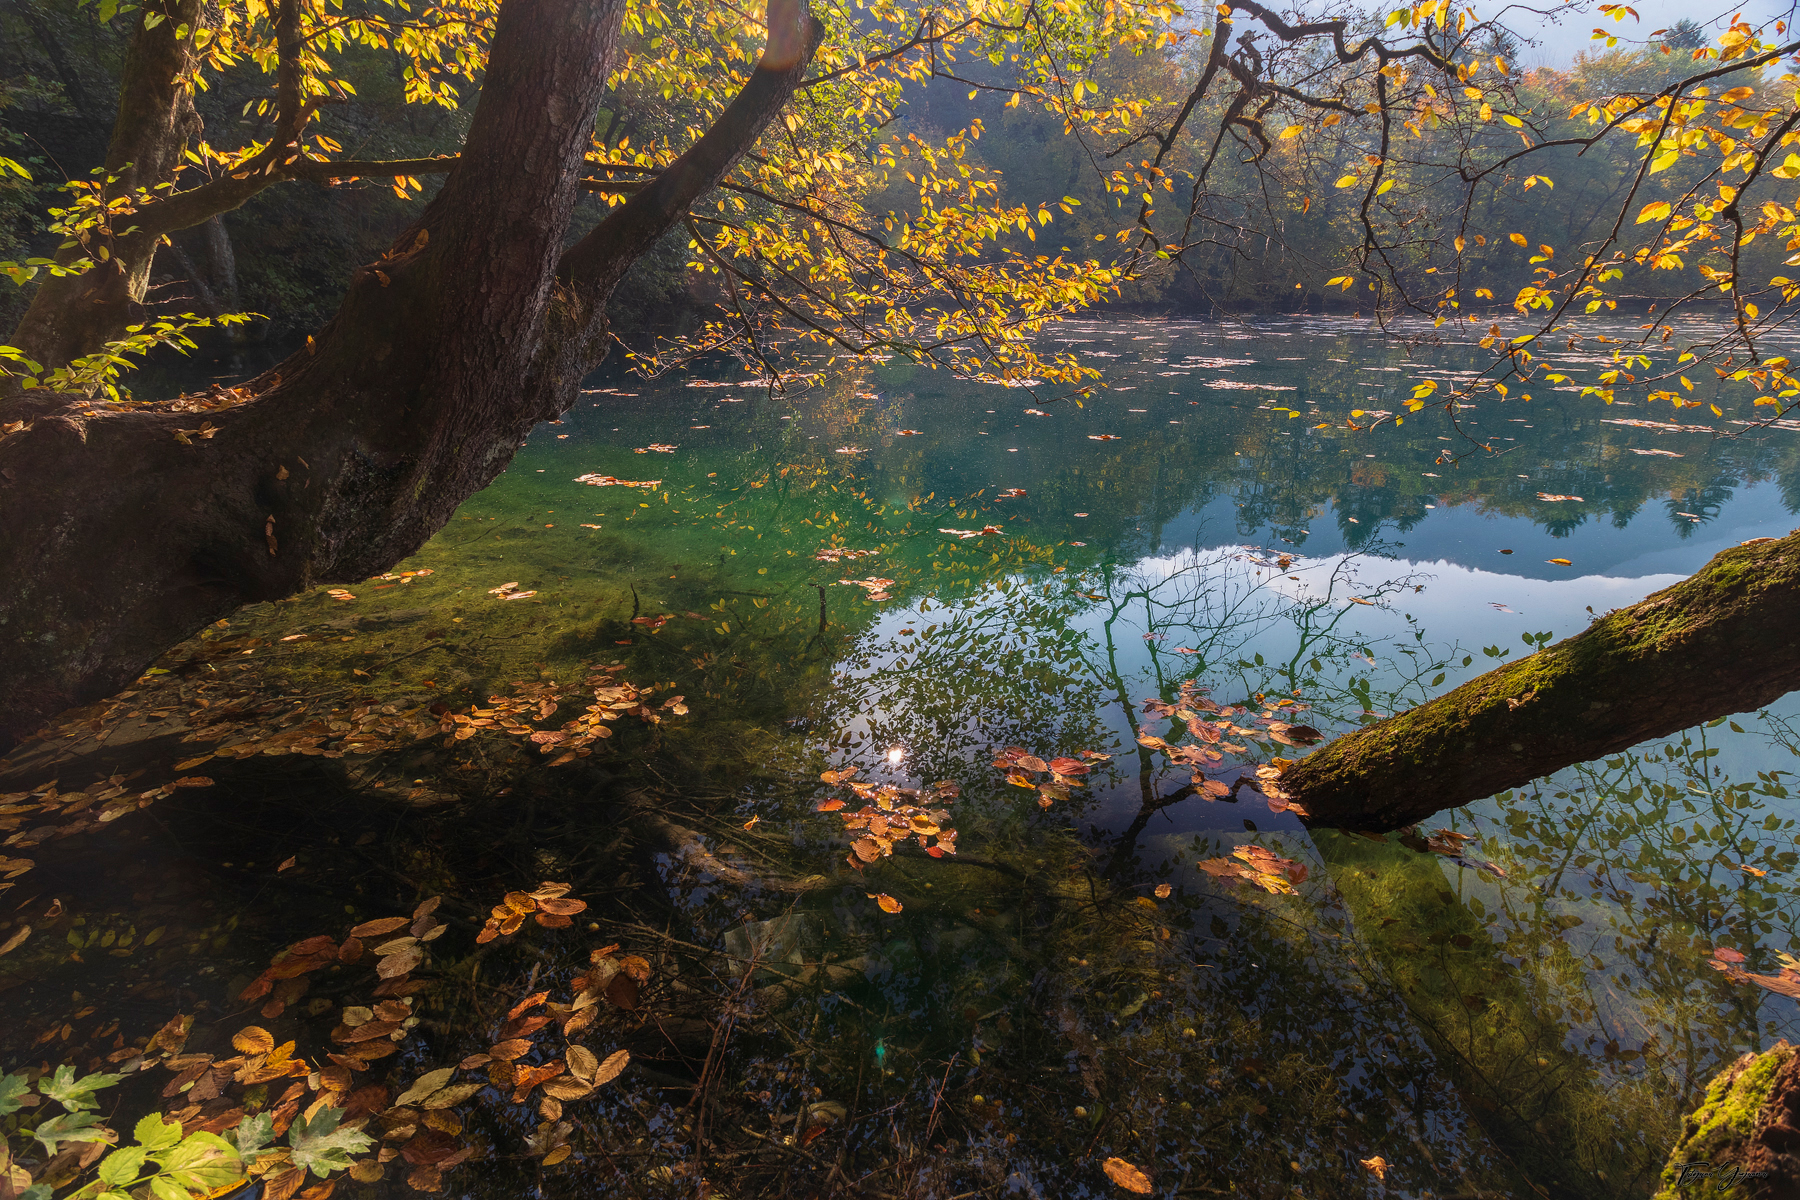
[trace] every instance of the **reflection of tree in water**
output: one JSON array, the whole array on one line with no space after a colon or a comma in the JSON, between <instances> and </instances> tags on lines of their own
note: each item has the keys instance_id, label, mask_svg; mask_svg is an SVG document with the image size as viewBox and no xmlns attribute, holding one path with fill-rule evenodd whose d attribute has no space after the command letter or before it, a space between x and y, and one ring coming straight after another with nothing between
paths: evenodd
<instances>
[{"instance_id":1,"label":"reflection of tree in water","mask_svg":"<svg viewBox=\"0 0 1800 1200\"><path fill-rule=\"evenodd\" d=\"M1732 486L1725 482L1716 482L1702 487L1686 489L1680 496L1671 498L1665 502L1665 509L1678 537L1685 539L1691 536L1695 528L1718 518L1720 508L1734 495Z\"/></svg>"}]
</instances>

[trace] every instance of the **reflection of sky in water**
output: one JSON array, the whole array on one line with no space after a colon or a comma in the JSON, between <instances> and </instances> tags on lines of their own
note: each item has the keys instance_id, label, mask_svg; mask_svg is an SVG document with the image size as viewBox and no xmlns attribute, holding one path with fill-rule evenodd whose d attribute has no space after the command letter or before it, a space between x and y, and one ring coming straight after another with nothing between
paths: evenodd
<instances>
[{"instance_id":1,"label":"reflection of sky in water","mask_svg":"<svg viewBox=\"0 0 1800 1200\"><path fill-rule=\"evenodd\" d=\"M1196 668L1222 704L1241 700L1264 674L1259 668L1233 669L1238 660L1289 661L1307 635L1329 624L1336 657L1359 669L1388 704L1368 711L1387 713L1443 692L1502 662L1481 652L1492 645L1518 658L1530 652L1521 635L1549 632L1556 641L1584 630L1592 618L1679 582L1717 552L1750 537L1783 535L1793 517L1752 489L1736 496L1703 532L1670 546L1669 526L1653 517L1639 520L1640 531L1595 530L1594 554L1565 569L1530 559L1548 547L1573 558L1584 548L1546 538L1528 520L1443 511L1410 530L1397 557L1339 551L1318 557L1294 555L1287 570L1276 569L1275 551L1219 543L1141 558L1111 574L1111 596L1141 591L1145 599L1117 606L1097 600L1068 621L1118 675L1101 690L1110 697L1120 684L1133 702L1172 695L1174 683ZM1234 804L1189 798L1158 813L1155 826L1168 835L1211 829L1241 830L1246 816L1261 830L1300 829L1296 819L1268 812L1254 799ZM943 620L943 601L886 607L861 642L873 655L850 675L865 677L889 664L907 643L899 632ZM1136 817L1145 795L1134 777L1103 785L1098 778L1084 822L1116 833ZM1717 732L1718 764L1738 773L1787 764L1768 757L1762 735ZM1135 774L1133 741L1142 713L1111 702L1100 708L1120 774ZM961 612L981 611L998 638L1032 636L1033 630L1008 625L1018 594L989 590L960 602ZM1427 559L1418 551L1468 555L1476 531L1490 561L1523 568L1528 575L1475 568L1449 558ZM1446 660L1444 684L1395 694L1424 661ZM1155 795L1176 790L1187 772L1161 768ZM1100 572L1071 578L1073 588L1104 589ZM1302 626L1293 612L1331 596ZM1537 569L1568 575L1584 565L1602 570L1561 578L1538 578ZM1033 752L1064 753L1077 747L1036 745ZM1376 606L1356 605L1351 596L1378 598ZM1800 707L1784 701L1773 710L1785 714ZM1496 551L1501 541L1516 552L1503 558ZM1337 715L1355 718L1340 702Z\"/></svg>"}]
</instances>

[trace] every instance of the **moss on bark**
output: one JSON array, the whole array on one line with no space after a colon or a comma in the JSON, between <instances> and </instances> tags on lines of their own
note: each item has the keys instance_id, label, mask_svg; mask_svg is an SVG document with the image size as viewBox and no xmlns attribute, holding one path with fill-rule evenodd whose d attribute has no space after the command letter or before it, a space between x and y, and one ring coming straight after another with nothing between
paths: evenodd
<instances>
[{"instance_id":1,"label":"moss on bark","mask_svg":"<svg viewBox=\"0 0 1800 1200\"><path fill-rule=\"evenodd\" d=\"M1556 771L1728 713L1753 710L1800 686L1800 534L1724 550L1690 579L1599 619L1587 631L1474 679L1434 701L1337 738L1283 774L1281 787L1305 807L1313 824L1387 832Z\"/></svg>"},{"instance_id":2,"label":"moss on bark","mask_svg":"<svg viewBox=\"0 0 1800 1200\"><path fill-rule=\"evenodd\" d=\"M1747 1053L1713 1079L1701 1104L1690 1115L1664 1169L1655 1200L1773 1200L1800 1195L1800 1137L1793 1123L1800 1120L1800 1050L1784 1041L1765 1053Z\"/></svg>"}]
</instances>

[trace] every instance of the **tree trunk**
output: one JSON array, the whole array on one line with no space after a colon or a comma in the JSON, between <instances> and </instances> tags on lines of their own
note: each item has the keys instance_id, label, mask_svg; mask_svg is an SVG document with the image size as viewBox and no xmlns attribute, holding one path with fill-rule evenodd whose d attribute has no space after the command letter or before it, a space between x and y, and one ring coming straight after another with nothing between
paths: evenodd
<instances>
[{"instance_id":1,"label":"tree trunk","mask_svg":"<svg viewBox=\"0 0 1800 1200\"><path fill-rule=\"evenodd\" d=\"M306 348L244 387L250 399L227 409L177 411L169 404L116 412L61 398L58 408L0 398L0 426L24 418L24 429L0 436L0 754L54 712L110 694L131 681L162 651L245 603L276 599L324 582L361 582L412 553L506 465L533 425L569 410L581 380L604 356L605 301L628 264L722 178L794 91L821 32L800 0L771 2L769 49L744 89L704 137L565 254L563 250L623 0L505 0L497 17L486 76L464 150L437 197L386 257L355 272L340 311Z\"/></svg>"},{"instance_id":2,"label":"tree trunk","mask_svg":"<svg viewBox=\"0 0 1800 1200\"><path fill-rule=\"evenodd\" d=\"M1691 578L1600 619L1582 633L1479 677L1441 697L1333 740L1279 775L1277 786L1306 810L1309 825L1383 832L1405 827L1437 813L1725 714L1754 710L1800 686L1800 538L1800 533L1725 550Z\"/></svg>"},{"instance_id":3,"label":"tree trunk","mask_svg":"<svg viewBox=\"0 0 1800 1200\"><path fill-rule=\"evenodd\" d=\"M191 100L190 79L195 68L193 38L179 35L204 23L202 0L150 0L143 7L123 68L118 112L105 161L104 195L117 197L170 180L200 122ZM159 237L113 237L103 229L89 232L88 244L59 250L58 260L66 263L104 251L106 258L79 275L43 277L11 343L48 370L61 367L121 336L143 298Z\"/></svg>"}]
</instances>

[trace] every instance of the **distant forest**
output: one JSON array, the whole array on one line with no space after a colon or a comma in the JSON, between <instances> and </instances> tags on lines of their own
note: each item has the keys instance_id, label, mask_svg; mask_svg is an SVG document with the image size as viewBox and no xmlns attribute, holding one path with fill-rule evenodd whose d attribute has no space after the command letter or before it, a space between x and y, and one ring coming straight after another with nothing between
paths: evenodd
<instances>
[{"instance_id":1,"label":"distant forest","mask_svg":"<svg viewBox=\"0 0 1800 1200\"><path fill-rule=\"evenodd\" d=\"M318 327L332 317L354 265L373 260L415 217L442 179L428 176L410 191L373 179L332 186L304 181L266 190L238 209L178 235L158 254L148 304L160 312L260 313L243 337L281 342ZM1326 286L1362 234L1354 219L1360 190L1340 185L1358 167L1355 141L1310 138L1275 141L1261 170L1228 151L1211 185L1235 196L1241 221L1220 215L1217 244L1193 246L1179 264L1153 269L1121 287L1114 304L1122 308L1196 315L1214 311L1355 311L1367 304L1364 292ZM56 241L44 228L64 181L86 179L104 157L132 17L103 20L96 5L6 0L0 6L0 153L28 165L34 180L0 179L0 257L50 254ZM988 72L999 82L1006 68L978 60L958 67L960 79L912 85L892 135L932 139L974 128L964 164L995 179L1006 202L1079 201L1045 236L1050 245L1086 255L1129 223L1136 197L1107 193L1103 175L1119 166L1116 148L1089 144L1040 107L1008 106L1006 91L982 87ZM1582 153L1573 147L1531 157L1520 178L1497 178L1469 213L1463 295L1504 305L1532 281L1544 247L1572 255L1614 219L1644 151L1615 136ZM1529 113L1540 143L1589 132L1581 101L1620 93L1649 93L1693 69L1689 51L1708 43L1705 31L1685 21L1639 48L1600 45L1565 69L1517 70L1518 45L1499 35L1487 49L1512 111ZM472 110L405 103L397 58L351 48L339 68L355 98L324 110L318 127L357 159L395 159L456 152ZM615 330L627 338L695 323L714 301L708 279L690 269L685 234L675 233L635 266L611 306ZM1422 145L1387 166L1409 199L1417 260L1402 264L1407 275L1425 285L1460 209L1457 180L1436 174L1428 129ZM1180 98L1202 45L1190 39L1160 52L1115 54L1091 73L1092 86L1129 95ZM199 136L237 124L252 132L268 78L250 65L198 94L192 119ZM615 91L598 120L609 139L641 129L651 137L677 118L680 103ZM1709 256L1695 253L1692 263L1626 280L1626 295L1665 299L1700 284ZM1706 168L1695 158L1660 171L1637 201L1678 196ZM1496 117L1481 131L1478 149L1496 159L1520 148L1523 133ZM915 196L897 171L886 195L868 196L869 208L904 215ZM1746 248L1745 268L1770 271L1790 249L1768 237ZM23 310L25 291L0 283L0 325L11 327ZM588 224L603 212L603 202L590 196ZM1763 88L1792 89L1792 82L1764 79ZM1185 147L1191 162L1205 147Z\"/></svg>"}]
</instances>

